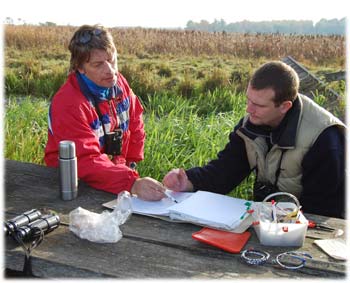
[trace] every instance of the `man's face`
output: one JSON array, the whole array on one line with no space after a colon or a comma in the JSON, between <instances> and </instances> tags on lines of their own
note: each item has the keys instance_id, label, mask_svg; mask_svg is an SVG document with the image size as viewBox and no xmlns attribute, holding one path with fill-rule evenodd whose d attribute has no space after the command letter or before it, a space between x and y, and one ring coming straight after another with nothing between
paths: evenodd
<instances>
[{"instance_id":1,"label":"man's face","mask_svg":"<svg viewBox=\"0 0 350 283\"><path fill-rule=\"evenodd\" d=\"M249 83L247 90L246 97L247 95L247 107L246 112L249 113L249 119L252 124L261 126L259 125L269 126L274 128L278 126L282 120L292 103L290 102L283 103L279 106L275 106L275 104L273 100L275 96L274 90L270 88L259 90L253 89Z\"/></svg>"},{"instance_id":2,"label":"man's face","mask_svg":"<svg viewBox=\"0 0 350 283\"><path fill-rule=\"evenodd\" d=\"M90 58L88 62L85 62L81 68L79 68L79 71L84 74L97 85L103 87L110 87L114 86L117 81L117 64L116 60L117 60L116 52L114 52L112 56L109 56L107 52L103 50L99 49L93 49L90 53Z\"/></svg>"}]
</instances>

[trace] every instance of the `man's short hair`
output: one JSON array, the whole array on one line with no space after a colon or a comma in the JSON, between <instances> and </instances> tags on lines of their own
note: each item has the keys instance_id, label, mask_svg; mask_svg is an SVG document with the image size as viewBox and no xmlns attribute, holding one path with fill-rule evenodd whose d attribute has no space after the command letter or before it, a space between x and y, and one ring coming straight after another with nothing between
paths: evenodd
<instances>
[{"instance_id":1,"label":"man's short hair","mask_svg":"<svg viewBox=\"0 0 350 283\"><path fill-rule=\"evenodd\" d=\"M282 102L287 101L294 101L297 97L299 86L299 79L297 73L291 67L284 63L280 61L274 61L266 63L256 70L252 77L250 81L250 85L253 89L260 90L270 88L274 90L275 94L274 102L276 106L279 106Z\"/></svg>"},{"instance_id":2,"label":"man's short hair","mask_svg":"<svg viewBox=\"0 0 350 283\"><path fill-rule=\"evenodd\" d=\"M75 71L79 68L82 67L83 63L88 62L90 58L90 52L94 49L98 49L106 51L108 55L112 56L116 50L113 40L112 36L103 26L97 25L89 26L91 25L83 25L75 32L69 44L68 48L71 54L70 65L70 71Z\"/></svg>"}]
</instances>

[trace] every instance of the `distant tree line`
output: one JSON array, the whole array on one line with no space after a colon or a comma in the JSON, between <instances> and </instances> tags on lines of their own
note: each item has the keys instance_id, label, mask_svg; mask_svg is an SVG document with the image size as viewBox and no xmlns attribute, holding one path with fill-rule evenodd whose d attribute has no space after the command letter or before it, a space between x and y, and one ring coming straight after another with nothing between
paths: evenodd
<instances>
[{"instance_id":1,"label":"distant tree line","mask_svg":"<svg viewBox=\"0 0 350 283\"><path fill-rule=\"evenodd\" d=\"M227 24L223 19L219 20L215 19L211 24L207 20L202 20L198 23L191 20L187 22L185 30L193 30L213 32L224 32L247 33L269 33L292 34L298 34L313 35L317 34L324 35L345 35L346 31L346 17L339 20L337 19L326 20L328 19L322 19L314 25L311 20L304 20L300 21L294 20L272 21L267 21L253 22L245 20L243 21ZM27 25L26 21L20 18L14 20L10 17L6 17L3 21L4 24L12 25L15 24ZM56 26L56 23L47 21L43 23L40 22L38 25L43 26Z\"/></svg>"},{"instance_id":2,"label":"distant tree line","mask_svg":"<svg viewBox=\"0 0 350 283\"><path fill-rule=\"evenodd\" d=\"M324 35L345 35L346 31L346 18L339 19L341 20L335 19L328 20L326 19L322 19L314 25L311 20L303 20L299 21L295 20L269 21L252 22L247 20L231 23L226 23L223 19L219 20L215 19L214 22L210 23L206 20L202 20L198 23L193 21L188 21L185 30L194 30L214 32L226 32L249 33L271 33L294 34L300 34L313 35L317 34Z\"/></svg>"}]
</instances>

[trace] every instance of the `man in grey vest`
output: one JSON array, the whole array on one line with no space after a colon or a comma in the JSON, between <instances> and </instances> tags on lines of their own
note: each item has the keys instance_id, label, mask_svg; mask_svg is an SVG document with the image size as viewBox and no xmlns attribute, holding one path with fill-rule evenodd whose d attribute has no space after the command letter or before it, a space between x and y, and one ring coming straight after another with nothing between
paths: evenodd
<instances>
[{"instance_id":1,"label":"man in grey vest","mask_svg":"<svg viewBox=\"0 0 350 283\"><path fill-rule=\"evenodd\" d=\"M280 61L274 61L262 65L254 74L249 83L246 94L247 98L247 115L241 119L229 136L229 141L223 150L218 153L217 158L202 167L195 167L187 170L179 169L174 169L167 173L163 180L164 185L176 191L186 191L205 190L223 194L227 194L243 181L253 170L256 175L254 187L254 201L261 201L271 193L279 191L291 193L299 199L304 212L334 217L345 218L345 125L337 118L307 97L298 93L299 81L297 74L292 68Z\"/></svg>"}]
</instances>

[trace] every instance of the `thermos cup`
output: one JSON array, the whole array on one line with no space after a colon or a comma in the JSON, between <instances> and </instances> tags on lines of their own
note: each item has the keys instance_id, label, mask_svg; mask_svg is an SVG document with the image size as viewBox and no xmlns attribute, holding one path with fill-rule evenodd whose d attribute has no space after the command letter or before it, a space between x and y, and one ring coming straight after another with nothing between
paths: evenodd
<instances>
[{"instance_id":1,"label":"thermos cup","mask_svg":"<svg viewBox=\"0 0 350 283\"><path fill-rule=\"evenodd\" d=\"M78 193L78 184L77 165L77 161L75 147L75 143L72 141L64 140L59 143L59 166L60 188L61 196L62 200L71 200L76 198Z\"/></svg>"}]
</instances>

